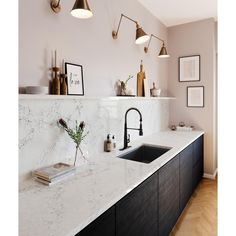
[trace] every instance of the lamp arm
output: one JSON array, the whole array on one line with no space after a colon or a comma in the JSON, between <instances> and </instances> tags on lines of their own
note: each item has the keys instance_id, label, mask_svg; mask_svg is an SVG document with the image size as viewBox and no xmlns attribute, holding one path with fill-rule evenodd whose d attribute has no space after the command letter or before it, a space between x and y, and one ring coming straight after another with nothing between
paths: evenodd
<instances>
[{"instance_id":1,"label":"lamp arm","mask_svg":"<svg viewBox=\"0 0 236 236\"><path fill-rule=\"evenodd\" d=\"M119 31L122 19L124 17L133 22L137 25L135 26L138 26L138 22L123 14L122 13L120 19L116 33L116 37L117 36Z\"/></svg>"},{"instance_id":2,"label":"lamp arm","mask_svg":"<svg viewBox=\"0 0 236 236\"><path fill-rule=\"evenodd\" d=\"M157 39L161 41L162 41L163 45L164 44L164 40L152 34L151 36L152 36Z\"/></svg>"},{"instance_id":3,"label":"lamp arm","mask_svg":"<svg viewBox=\"0 0 236 236\"><path fill-rule=\"evenodd\" d=\"M150 39L148 43L148 46L144 48L145 53L147 53L151 42L152 37L153 37L161 41L162 41L162 42L164 46L164 40L158 37L153 34L151 34Z\"/></svg>"}]
</instances>

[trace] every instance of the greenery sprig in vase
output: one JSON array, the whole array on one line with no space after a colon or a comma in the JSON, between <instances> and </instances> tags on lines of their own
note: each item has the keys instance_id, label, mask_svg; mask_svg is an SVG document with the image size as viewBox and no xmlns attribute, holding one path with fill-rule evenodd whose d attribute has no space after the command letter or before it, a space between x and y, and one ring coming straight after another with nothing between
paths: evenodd
<instances>
[{"instance_id":1,"label":"greenery sprig in vase","mask_svg":"<svg viewBox=\"0 0 236 236\"><path fill-rule=\"evenodd\" d=\"M120 95L127 95L127 84L130 79L134 77L131 75L129 75L127 79L124 81L119 80L120 84Z\"/></svg>"},{"instance_id":2,"label":"greenery sprig in vase","mask_svg":"<svg viewBox=\"0 0 236 236\"><path fill-rule=\"evenodd\" d=\"M85 158L82 151L80 147L80 145L83 139L87 136L88 132L84 133L85 126L85 122L83 121L79 122L81 123L79 125L77 120L75 129L73 129L69 128L66 122L66 121L61 118L58 122L60 126L64 129L75 143L76 145L76 149L74 163L74 167L77 159L78 149L81 153L83 158L85 159Z\"/></svg>"}]
</instances>

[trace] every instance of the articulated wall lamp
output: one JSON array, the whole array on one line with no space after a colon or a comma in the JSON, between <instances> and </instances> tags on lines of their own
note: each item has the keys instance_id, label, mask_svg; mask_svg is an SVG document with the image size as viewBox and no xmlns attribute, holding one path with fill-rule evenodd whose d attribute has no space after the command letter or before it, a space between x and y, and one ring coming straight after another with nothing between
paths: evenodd
<instances>
[{"instance_id":1,"label":"articulated wall lamp","mask_svg":"<svg viewBox=\"0 0 236 236\"><path fill-rule=\"evenodd\" d=\"M167 50L165 46L164 40L163 40L156 36L152 34L151 33L150 41L149 39L148 47L144 47L145 54L146 53L147 53L149 48L152 37L153 37L161 41L162 41L163 44L159 53L158 57L161 58L167 58L171 56L169 54L168 56Z\"/></svg>"},{"instance_id":2,"label":"articulated wall lamp","mask_svg":"<svg viewBox=\"0 0 236 236\"><path fill-rule=\"evenodd\" d=\"M122 19L122 17L124 17L128 19L136 24L136 38L135 43L138 44L142 44L148 41L150 38L143 30L139 25L138 22L130 18L123 14L122 13L120 19L119 24L117 30L118 31L112 31L112 35L113 39L117 39L120 26Z\"/></svg>"},{"instance_id":3,"label":"articulated wall lamp","mask_svg":"<svg viewBox=\"0 0 236 236\"><path fill-rule=\"evenodd\" d=\"M89 18L93 16L93 14L88 4L87 0L76 0L74 5L71 11L71 15L78 18L85 19ZM61 9L60 0L51 0L50 4L51 8L55 13L59 13Z\"/></svg>"}]
</instances>

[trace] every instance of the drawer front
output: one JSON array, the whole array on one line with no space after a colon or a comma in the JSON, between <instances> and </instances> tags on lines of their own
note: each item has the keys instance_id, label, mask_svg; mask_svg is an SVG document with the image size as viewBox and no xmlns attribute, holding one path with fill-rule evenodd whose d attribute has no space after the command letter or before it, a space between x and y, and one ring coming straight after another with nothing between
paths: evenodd
<instances>
[{"instance_id":1,"label":"drawer front","mask_svg":"<svg viewBox=\"0 0 236 236\"><path fill-rule=\"evenodd\" d=\"M159 235L162 236L168 236L176 222L178 218L180 213L179 202L179 155L178 155L174 158L163 167L159 170Z\"/></svg>"},{"instance_id":2,"label":"drawer front","mask_svg":"<svg viewBox=\"0 0 236 236\"><path fill-rule=\"evenodd\" d=\"M180 153L180 211L182 212L190 198L192 194L192 185L193 159L193 145L190 145L184 150Z\"/></svg>"},{"instance_id":3,"label":"drawer front","mask_svg":"<svg viewBox=\"0 0 236 236\"><path fill-rule=\"evenodd\" d=\"M122 199L116 204L116 228L117 236L157 236L158 230L157 231L158 221L158 216L157 212L158 200L157 190L158 186L158 173L156 173L150 177L130 193Z\"/></svg>"}]
</instances>

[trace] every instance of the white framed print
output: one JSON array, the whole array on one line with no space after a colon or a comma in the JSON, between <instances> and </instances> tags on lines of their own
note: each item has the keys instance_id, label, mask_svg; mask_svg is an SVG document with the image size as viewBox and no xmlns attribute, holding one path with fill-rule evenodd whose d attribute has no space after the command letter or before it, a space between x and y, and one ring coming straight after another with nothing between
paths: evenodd
<instances>
[{"instance_id":1,"label":"white framed print","mask_svg":"<svg viewBox=\"0 0 236 236\"><path fill-rule=\"evenodd\" d=\"M200 81L200 55L193 55L195 56L191 56L179 57L179 82L189 82Z\"/></svg>"},{"instance_id":2,"label":"white framed print","mask_svg":"<svg viewBox=\"0 0 236 236\"><path fill-rule=\"evenodd\" d=\"M69 95L78 95L82 96L84 95L84 91L83 74L83 69L82 65L79 65L65 62L65 73L67 76L68 94Z\"/></svg>"},{"instance_id":3,"label":"white framed print","mask_svg":"<svg viewBox=\"0 0 236 236\"><path fill-rule=\"evenodd\" d=\"M188 86L187 89L187 107L204 107L204 86Z\"/></svg>"}]
</instances>

